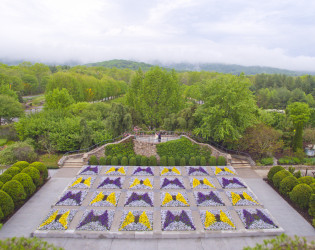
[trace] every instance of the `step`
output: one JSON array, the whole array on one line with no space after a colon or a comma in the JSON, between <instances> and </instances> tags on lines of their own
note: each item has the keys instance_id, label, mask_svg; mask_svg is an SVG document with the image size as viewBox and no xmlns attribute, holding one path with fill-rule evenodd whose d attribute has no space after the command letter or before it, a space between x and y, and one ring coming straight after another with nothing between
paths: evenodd
<instances>
[{"instance_id":1,"label":"step","mask_svg":"<svg viewBox=\"0 0 315 250\"><path fill-rule=\"evenodd\" d=\"M74 165L70 164L72 165L66 164L65 164L61 167L66 168L81 168L83 165L84 164L80 165L78 164Z\"/></svg>"}]
</instances>

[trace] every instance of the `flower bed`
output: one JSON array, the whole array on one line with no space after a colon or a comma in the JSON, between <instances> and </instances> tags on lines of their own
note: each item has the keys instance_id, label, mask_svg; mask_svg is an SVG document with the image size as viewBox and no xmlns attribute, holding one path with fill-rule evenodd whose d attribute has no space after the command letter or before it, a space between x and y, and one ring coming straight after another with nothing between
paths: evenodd
<instances>
[{"instance_id":1,"label":"flower bed","mask_svg":"<svg viewBox=\"0 0 315 250\"><path fill-rule=\"evenodd\" d=\"M124 211L119 228L119 231L152 231L153 229L153 212L151 211Z\"/></svg>"},{"instance_id":2,"label":"flower bed","mask_svg":"<svg viewBox=\"0 0 315 250\"><path fill-rule=\"evenodd\" d=\"M128 191L126 195L126 200L124 206L129 207L153 207L154 197L154 193L152 192L134 192Z\"/></svg>"},{"instance_id":3,"label":"flower bed","mask_svg":"<svg viewBox=\"0 0 315 250\"><path fill-rule=\"evenodd\" d=\"M160 183L160 188L163 189L185 189L184 184L182 178L161 178Z\"/></svg>"},{"instance_id":4,"label":"flower bed","mask_svg":"<svg viewBox=\"0 0 315 250\"><path fill-rule=\"evenodd\" d=\"M211 167L212 170L215 175L218 176L235 175L236 175L236 172L234 168L230 166L227 166L223 167Z\"/></svg>"},{"instance_id":5,"label":"flower bed","mask_svg":"<svg viewBox=\"0 0 315 250\"><path fill-rule=\"evenodd\" d=\"M69 190L65 192L56 204L58 206L63 206L61 205L68 206L79 206L81 205L83 200L87 193L87 191L75 190Z\"/></svg>"},{"instance_id":6,"label":"flower bed","mask_svg":"<svg viewBox=\"0 0 315 250\"><path fill-rule=\"evenodd\" d=\"M206 169L207 168L203 167L199 166L200 167L186 167L186 168L188 175L193 176L205 175L209 175L209 174Z\"/></svg>"},{"instance_id":7,"label":"flower bed","mask_svg":"<svg viewBox=\"0 0 315 250\"><path fill-rule=\"evenodd\" d=\"M210 178L206 178L190 177L190 184L193 189L205 189L216 188L214 184L208 179Z\"/></svg>"},{"instance_id":8,"label":"flower bed","mask_svg":"<svg viewBox=\"0 0 315 250\"><path fill-rule=\"evenodd\" d=\"M111 227L113 220L115 212L112 210L86 210L83 215L81 219L79 224L76 229L78 230L99 231L109 231Z\"/></svg>"},{"instance_id":9,"label":"flower bed","mask_svg":"<svg viewBox=\"0 0 315 250\"><path fill-rule=\"evenodd\" d=\"M80 176L75 179L75 181L67 188L73 188L86 189L90 188L93 184L95 179L95 177L84 177Z\"/></svg>"},{"instance_id":10,"label":"flower bed","mask_svg":"<svg viewBox=\"0 0 315 250\"><path fill-rule=\"evenodd\" d=\"M132 178L130 181L129 185L129 189L153 189L153 178L151 177L149 178Z\"/></svg>"},{"instance_id":11,"label":"flower bed","mask_svg":"<svg viewBox=\"0 0 315 250\"><path fill-rule=\"evenodd\" d=\"M228 211L216 210L211 210L209 211L200 211L201 220L205 230L231 230L236 228L232 220L232 218L229 212Z\"/></svg>"},{"instance_id":12,"label":"flower bed","mask_svg":"<svg viewBox=\"0 0 315 250\"><path fill-rule=\"evenodd\" d=\"M40 230L64 230L68 229L68 227L73 218L77 211L78 210L72 210L66 209L68 210L62 209L52 209L47 216L40 226L37 228Z\"/></svg>"},{"instance_id":13,"label":"flower bed","mask_svg":"<svg viewBox=\"0 0 315 250\"><path fill-rule=\"evenodd\" d=\"M100 189L121 189L125 179L125 177L102 177L100 183L97 188Z\"/></svg>"},{"instance_id":14,"label":"flower bed","mask_svg":"<svg viewBox=\"0 0 315 250\"><path fill-rule=\"evenodd\" d=\"M136 175L147 176L153 176L154 174L151 167L135 167L135 168L132 175L138 176Z\"/></svg>"},{"instance_id":15,"label":"flower bed","mask_svg":"<svg viewBox=\"0 0 315 250\"><path fill-rule=\"evenodd\" d=\"M105 170L105 175L115 175L122 176L126 175L126 167L120 166L115 166L117 167L111 166L113 167L107 167Z\"/></svg>"},{"instance_id":16,"label":"flower bed","mask_svg":"<svg viewBox=\"0 0 315 250\"><path fill-rule=\"evenodd\" d=\"M181 172L178 167L160 167L160 175L163 176L177 176L181 175Z\"/></svg>"},{"instance_id":17,"label":"flower bed","mask_svg":"<svg viewBox=\"0 0 315 250\"><path fill-rule=\"evenodd\" d=\"M245 184L244 184L240 178L234 177L219 177L217 178L219 182L222 187L227 189L240 188L247 188Z\"/></svg>"},{"instance_id":18,"label":"flower bed","mask_svg":"<svg viewBox=\"0 0 315 250\"><path fill-rule=\"evenodd\" d=\"M195 226L193 222L191 211L181 210L174 211L166 210L162 210L161 212L162 222L161 220L162 226L162 231L191 231L196 230Z\"/></svg>"},{"instance_id":19,"label":"flower bed","mask_svg":"<svg viewBox=\"0 0 315 250\"><path fill-rule=\"evenodd\" d=\"M255 205L259 205L259 204L256 197L250 192L248 191L226 191L226 193L233 206L240 206Z\"/></svg>"},{"instance_id":20,"label":"flower bed","mask_svg":"<svg viewBox=\"0 0 315 250\"><path fill-rule=\"evenodd\" d=\"M117 206L117 202L118 202L120 196L120 192L102 191L98 191L94 193L91 200L91 201L89 205L94 206L109 207L113 207Z\"/></svg>"},{"instance_id":21,"label":"flower bed","mask_svg":"<svg viewBox=\"0 0 315 250\"><path fill-rule=\"evenodd\" d=\"M80 173L78 174L83 175L98 175L100 172L101 166L95 166L90 165L86 166L83 166L83 167Z\"/></svg>"},{"instance_id":22,"label":"flower bed","mask_svg":"<svg viewBox=\"0 0 315 250\"><path fill-rule=\"evenodd\" d=\"M197 205L200 206L222 206L226 205L224 203L220 197L219 192L217 191L204 192L198 191L199 192L194 192L194 196L196 200Z\"/></svg>"},{"instance_id":23,"label":"flower bed","mask_svg":"<svg viewBox=\"0 0 315 250\"><path fill-rule=\"evenodd\" d=\"M161 195L161 206L164 207L189 207L188 197L187 196L186 192L162 192Z\"/></svg>"},{"instance_id":24,"label":"flower bed","mask_svg":"<svg viewBox=\"0 0 315 250\"><path fill-rule=\"evenodd\" d=\"M242 210L237 210L237 212L241 219L246 229L269 229L278 228L278 227L272 220L264 209L240 209Z\"/></svg>"}]
</instances>

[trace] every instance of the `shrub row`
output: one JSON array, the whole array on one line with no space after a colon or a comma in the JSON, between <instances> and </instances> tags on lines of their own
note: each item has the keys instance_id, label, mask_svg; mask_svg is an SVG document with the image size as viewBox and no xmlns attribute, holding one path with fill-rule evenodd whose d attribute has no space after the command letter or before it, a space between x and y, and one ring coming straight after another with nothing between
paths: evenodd
<instances>
[{"instance_id":1,"label":"shrub row","mask_svg":"<svg viewBox=\"0 0 315 250\"><path fill-rule=\"evenodd\" d=\"M113 156L121 154L122 155L135 155L134 149L134 144L132 138L129 139L120 143L114 144L110 144L105 147L105 155L110 156L108 155Z\"/></svg>"}]
</instances>

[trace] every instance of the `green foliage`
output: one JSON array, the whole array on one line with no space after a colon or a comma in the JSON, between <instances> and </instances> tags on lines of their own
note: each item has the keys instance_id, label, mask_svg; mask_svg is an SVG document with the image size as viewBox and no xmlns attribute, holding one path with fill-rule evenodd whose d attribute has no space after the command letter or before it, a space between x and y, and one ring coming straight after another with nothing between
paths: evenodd
<instances>
[{"instance_id":1,"label":"green foliage","mask_svg":"<svg viewBox=\"0 0 315 250\"><path fill-rule=\"evenodd\" d=\"M30 165L29 164L29 163L25 161L19 161L15 163L11 166L13 167L17 167L21 170L22 170Z\"/></svg>"},{"instance_id":2,"label":"green foliage","mask_svg":"<svg viewBox=\"0 0 315 250\"><path fill-rule=\"evenodd\" d=\"M63 250L63 248L56 247L52 244L50 244L35 237L36 238L25 238L23 237L19 238L13 237L15 238L9 238L0 241L0 248L4 250L9 250L14 249L19 250L17 249L37 250L41 249L50 250Z\"/></svg>"},{"instance_id":3,"label":"green foliage","mask_svg":"<svg viewBox=\"0 0 315 250\"><path fill-rule=\"evenodd\" d=\"M1 189L4 184L1 180L0 183L0 191Z\"/></svg>"},{"instance_id":4,"label":"green foliage","mask_svg":"<svg viewBox=\"0 0 315 250\"><path fill-rule=\"evenodd\" d=\"M315 195L313 191L313 194L310 196L309 207L308 213L312 216L315 217Z\"/></svg>"},{"instance_id":5,"label":"green foliage","mask_svg":"<svg viewBox=\"0 0 315 250\"><path fill-rule=\"evenodd\" d=\"M121 165L121 161L123 157L122 154L120 154L116 155L116 156L118 160L118 165Z\"/></svg>"},{"instance_id":6,"label":"green foliage","mask_svg":"<svg viewBox=\"0 0 315 250\"><path fill-rule=\"evenodd\" d=\"M278 160L278 164L285 165L296 165L301 163L300 159L296 157L292 157L286 156L288 157L279 158Z\"/></svg>"},{"instance_id":7,"label":"green foliage","mask_svg":"<svg viewBox=\"0 0 315 250\"><path fill-rule=\"evenodd\" d=\"M201 157L200 162L201 167L202 166L206 166L207 165L206 160L206 158L205 157Z\"/></svg>"},{"instance_id":8,"label":"green foliage","mask_svg":"<svg viewBox=\"0 0 315 250\"><path fill-rule=\"evenodd\" d=\"M314 194L315 194L315 182L314 182L309 185L312 189Z\"/></svg>"},{"instance_id":9,"label":"green foliage","mask_svg":"<svg viewBox=\"0 0 315 250\"><path fill-rule=\"evenodd\" d=\"M111 165L115 165L114 166L118 165L118 159L115 155L114 157L112 157L111 161Z\"/></svg>"},{"instance_id":10,"label":"green foliage","mask_svg":"<svg viewBox=\"0 0 315 250\"><path fill-rule=\"evenodd\" d=\"M12 97L5 95L0 94L0 125L1 125L3 121L10 123L11 123L13 118L22 116L24 113L22 106L19 102Z\"/></svg>"},{"instance_id":11,"label":"green foliage","mask_svg":"<svg viewBox=\"0 0 315 250\"><path fill-rule=\"evenodd\" d=\"M20 173L21 170L17 167L13 167L13 166L9 168L3 173L5 173L11 175L13 177L19 173Z\"/></svg>"},{"instance_id":12,"label":"green foliage","mask_svg":"<svg viewBox=\"0 0 315 250\"><path fill-rule=\"evenodd\" d=\"M192 166L196 166L196 161L195 157L191 157L189 161L189 165Z\"/></svg>"},{"instance_id":13,"label":"green foliage","mask_svg":"<svg viewBox=\"0 0 315 250\"><path fill-rule=\"evenodd\" d=\"M166 156L162 156L160 159L160 166L167 166L167 157Z\"/></svg>"},{"instance_id":14,"label":"green foliage","mask_svg":"<svg viewBox=\"0 0 315 250\"><path fill-rule=\"evenodd\" d=\"M4 217L6 217L13 213L14 209L14 203L12 199L9 194L2 190L0 190L0 207L4 215Z\"/></svg>"},{"instance_id":15,"label":"green foliage","mask_svg":"<svg viewBox=\"0 0 315 250\"><path fill-rule=\"evenodd\" d=\"M211 156L209 159L209 165L212 166L216 166L217 164L217 160L215 156Z\"/></svg>"},{"instance_id":16,"label":"green foliage","mask_svg":"<svg viewBox=\"0 0 315 250\"><path fill-rule=\"evenodd\" d=\"M175 166L180 166L180 161L181 157L177 155L176 154L175 161Z\"/></svg>"},{"instance_id":17,"label":"green foliage","mask_svg":"<svg viewBox=\"0 0 315 250\"><path fill-rule=\"evenodd\" d=\"M111 155L112 156L117 156L118 154L125 155L135 155L133 147L134 147L133 141L134 140L130 139L120 143L107 145L105 148L105 155L107 156Z\"/></svg>"},{"instance_id":18,"label":"green foliage","mask_svg":"<svg viewBox=\"0 0 315 250\"><path fill-rule=\"evenodd\" d=\"M262 158L260 161L261 164L265 166L266 165L273 165L273 158L271 157L267 157L269 158Z\"/></svg>"},{"instance_id":19,"label":"green foliage","mask_svg":"<svg viewBox=\"0 0 315 250\"><path fill-rule=\"evenodd\" d=\"M23 186L19 181L15 180L11 180L3 185L2 190L7 193L11 197L13 201L15 206L18 206L22 204L26 198L26 193Z\"/></svg>"},{"instance_id":20,"label":"green foliage","mask_svg":"<svg viewBox=\"0 0 315 250\"><path fill-rule=\"evenodd\" d=\"M289 195L289 194L295 186L299 184L299 183L296 177L292 176L287 176L280 182L280 186L279 190L281 194L285 195Z\"/></svg>"},{"instance_id":21,"label":"green foliage","mask_svg":"<svg viewBox=\"0 0 315 250\"><path fill-rule=\"evenodd\" d=\"M184 154L185 161L188 163L190 158L189 154Z\"/></svg>"},{"instance_id":22,"label":"green foliage","mask_svg":"<svg viewBox=\"0 0 315 250\"><path fill-rule=\"evenodd\" d=\"M226 166L226 158L223 156L219 156L217 160L217 162L218 166Z\"/></svg>"},{"instance_id":23,"label":"green foliage","mask_svg":"<svg viewBox=\"0 0 315 250\"><path fill-rule=\"evenodd\" d=\"M184 157L183 156L180 160L180 166L186 166L186 158ZM161 165L161 164L160 163L160 165Z\"/></svg>"},{"instance_id":24,"label":"green foliage","mask_svg":"<svg viewBox=\"0 0 315 250\"><path fill-rule=\"evenodd\" d=\"M123 166L127 166L128 164L128 158L127 157L123 157L121 161L121 165Z\"/></svg>"},{"instance_id":25,"label":"green foliage","mask_svg":"<svg viewBox=\"0 0 315 250\"><path fill-rule=\"evenodd\" d=\"M110 155L108 156L106 156L106 165L111 165L112 156Z\"/></svg>"},{"instance_id":26,"label":"green foliage","mask_svg":"<svg viewBox=\"0 0 315 250\"><path fill-rule=\"evenodd\" d=\"M300 207L303 208L308 208L309 204L309 201L312 194L312 189L309 185L305 184L298 184L298 185L294 187L292 191L289 193L290 199Z\"/></svg>"},{"instance_id":27,"label":"green foliage","mask_svg":"<svg viewBox=\"0 0 315 250\"><path fill-rule=\"evenodd\" d=\"M272 177L273 184L275 187L279 189L280 185L280 183L284 178L288 176L292 176L292 175L289 171L285 170L282 170L274 174L273 179Z\"/></svg>"},{"instance_id":28,"label":"green foliage","mask_svg":"<svg viewBox=\"0 0 315 250\"><path fill-rule=\"evenodd\" d=\"M304 184L302 183L309 185L313 183L314 182L314 178L310 176L305 176L298 179L299 184Z\"/></svg>"},{"instance_id":29,"label":"green foliage","mask_svg":"<svg viewBox=\"0 0 315 250\"><path fill-rule=\"evenodd\" d=\"M268 180L271 181L273 180L273 176L278 172L282 170L283 170L285 169L281 166L273 166L269 171L267 175Z\"/></svg>"},{"instance_id":30,"label":"green foliage","mask_svg":"<svg viewBox=\"0 0 315 250\"><path fill-rule=\"evenodd\" d=\"M41 162L34 162L32 163L28 166L36 168L38 170L39 170L42 180L45 181L48 177L48 171L46 166Z\"/></svg>"},{"instance_id":31,"label":"green foliage","mask_svg":"<svg viewBox=\"0 0 315 250\"><path fill-rule=\"evenodd\" d=\"M58 88L53 89L53 90L46 93L45 98L46 102L45 103L45 108L50 109L63 109L68 107L75 102L74 101L74 100L72 96L71 96L66 88L62 88L60 91Z\"/></svg>"},{"instance_id":32,"label":"green foliage","mask_svg":"<svg viewBox=\"0 0 315 250\"><path fill-rule=\"evenodd\" d=\"M149 159L149 165L152 166L157 166L157 160L155 156L150 156Z\"/></svg>"},{"instance_id":33,"label":"green foliage","mask_svg":"<svg viewBox=\"0 0 315 250\"><path fill-rule=\"evenodd\" d=\"M142 157L141 155L136 155L136 165L139 166L141 165L141 161Z\"/></svg>"},{"instance_id":34,"label":"green foliage","mask_svg":"<svg viewBox=\"0 0 315 250\"><path fill-rule=\"evenodd\" d=\"M0 175L0 181L4 184L12 179L12 175L5 173L4 173Z\"/></svg>"},{"instance_id":35,"label":"green foliage","mask_svg":"<svg viewBox=\"0 0 315 250\"><path fill-rule=\"evenodd\" d=\"M131 157L129 161L129 165L132 166L136 166L137 165L136 158L135 157Z\"/></svg>"},{"instance_id":36,"label":"green foliage","mask_svg":"<svg viewBox=\"0 0 315 250\"><path fill-rule=\"evenodd\" d=\"M1 222L4 217L4 215L0 207L0 220ZM0 231L2 226L0 223Z\"/></svg>"},{"instance_id":37,"label":"green foliage","mask_svg":"<svg viewBox=\"0 0 315 250\"><path fill-rule=\"evenodd\" d=\"M168 166L175 166L175 158L171 156L169 157L168 158Z\"/></svg>"},{"instance_id":38,"label":"green foliage","mask_svg":"<svg viewBox=\"0 0 315 250\"><path fill-rule=\"evenodd\" d=\"M28 174L24 173L20 173L18 174L11 179L14 180L15 180L21 183L26 193L27 197L29 197L35 192L36 188L36 187L33 182L31 177Z\"/></svg>"},{"instance_id":39,"label":"green foliage","mask_svg":"<svg viewBox=\"0 0 315 250\"><path fill-rule=\"evenodd\" d=\"M148 158L146 156L142 156L141 159L141 166L147 166L148 164Z\"/></svg>"},{"instance_id":40,"label":"green foliage","mask_svg":"<svg viewBox=\"0 0 315 250\"><path fill-rule=\"evenodd\" d=\"M106 161L105 157L100 157L99 161L99 165L106 165Z\"/></svg>"},{"instance_id":41,"label":"green foliage","mask_svg":"<svg viewBox=\"0 0 315 250\"><path fill-rule=\"evenodd\" d=\"M201 158L200 156L199 156L194 157L196 158L196 165L198 166L202 165L200 164Z\"/></svg>"},{"instance_id":42,"label":"green foliage","mask_svg":"<svg viewBox=\"0 0 315 250\"><path fill-rule=\"evenodd\" d=\"M15 163L18 161L25 161L32 162L37 159L37 154L36 154L32 145L31 145L27 142L17 142L8 146L0 152L0 164L8 165L11 164Z\"/></svg>"},{"instance_id":43,"label":"green foliage","mask_svg":"<svg viewBox=\"0 0 315 250\"><path fill-rule=\"evenodd\" d=\"M21 173L25 173L29 175L32 178L33 182L35 185L37 187L41 185L42 185L41 178L40 179L40 174L39 170L33 167L30 167L30 166L26 168L21 171Z\"/></svg>"},{"instance_id":44,"label":"green foliage","mask_svg":"<svg viewBox=\"0 0 315 250\"><path fill-rule=\"evenodd\" d=\"M94 155L92 155L89 159L89 165L99 165L99 163L98 158Z\"/></svg>"}]
</instances>

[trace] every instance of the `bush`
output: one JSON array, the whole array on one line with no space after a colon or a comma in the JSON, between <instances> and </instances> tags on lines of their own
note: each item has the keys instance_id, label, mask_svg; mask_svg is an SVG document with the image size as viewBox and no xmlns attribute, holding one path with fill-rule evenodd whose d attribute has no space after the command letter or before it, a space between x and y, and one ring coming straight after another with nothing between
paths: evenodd
<instances>
[{"instance_id":1,"label":"bush","mask_svg":"<svg viewBox=\"0 0 315 250\"><path fill-rule=\"evenodd\" d=\"M310 198L309 204L309 208L308 212L311 216L315 217L315 194L312 194Z\"/></svg>"},{"instance_id":2,"label":"bush","mask_svg":"<svg viewBox=\"0 0 315 250\"><path fill-rule=\"evenodd\" d=\"M48 178L48 171L46 165L41 162L34 162L32 163L28 166L36 168L38 171L39 169L40 174L44 181L45 180Z\"/></svg>"},{"instance_id":3,"label":"bush","mask_svg":"<svg viewBox=\"0 0 315 250\"><path fill-rule=\"evenodd\" d=\"M278 172L282 170L283 170L285 169L281 166L275 166L273 167L269 170L269 171L267 175L268 180L271 181L272 181L274 175Z\"/></svg>"},{"instance_id":4,"label":"bush","mask_svg":"<svg viewBox=\"0 0 315 250\"><path fill-rule=\"evenodd\" d=\"M226 158L223 156L219 156L217 162L218 162L218 166L226 166Z\"/></svg>"},{"instance_id":5,"label":"bush","mask_svg":"<svg viewBox=\"0 0 315 250\"><path fill-rule=\"evenodd\" d=\"M4 183L0 181L0 191L1 189L4 184Z\"/></svg>"},{"instance_id":6,"label":"bush","mask_svg":"<svg viewBox=\"0 0 315 250\"><path fill-rule=\"evenodd\" d=\"M314 178L310 176L306 176L302 177L298 179L299 183L300 184L304 184L302 183L309 185L313 183L314 182Z\"/></svg>"},{"instance_id":7,"label":"bush","mask_svg":"<svg viewBox=\"0 0 315 250\"><path fill-rule=\"evenodd\" d=\"M312 189L314 194L315 194L315 182L314 182L309 185ZM0 186L1 186L1 185L0 184Z\"/></svg>"},{"instance_id":8,"label":"bush","mask_svg":"<svg viewBox=\"0 0 315 250\"><path fill-rule=\"evenodd\" d=\"M175 158L173 157L168 157L168 166L175 166Z\"/></svg>"},{"instance_id":9,"label":"bush","mask_svg":"<svg viewBox=\"0 0 315 250\"><path fill-rule=\"evenodd\" d=\"M189 162L190 158L189 154L184 154L185 160L187 163Z\"/></svg>"},{"instance_id":10,"label":"bush","mask_svg":"<svg viewBox=\"0 0 315 250\"><path fill-rule=\"evenodd\" d=\"M136 165L139 166L141 165L141 160L142 156L140 155L136 155Z\"/></svg>"},{"instance_id":11,"label":"bush","mask_svg":"<svg viewBox=\"0 0 315 250\"><path fill-rule=\"evenodd\" d=\"M264 165L273 165L273 158L271 157L267 157L269 158L262 158L260 161L261 164Z\"/></svg>"},{"instance_id":12,"label":"bush","mask_svg":"<svg viewBox=\"0 0 315 250\"><path fill-rule=\"evenodd\" d=\"M217 165L216 161L216 157L215 156L211 156L209 159L209 165L212 166L216 166Z\"/></svg>"},{"instance_id":13,"label":"bush","mask_svg":"<svg viewBox=\"0 0 315 250\"><path fill-rule=\"evenodd\" d=\"M197 156L195 157L196 161L196 166L200 166L201 157L199 156Z\"/></svg>"},{"instance_id":14,"label":"bush","mask_svg":"<svg viewBox=\"0 0 315 250\"><path fill-rule=\"evenodd\" d=\"M301 160L299 158L295 157L282 157L284 158L280 158L278 161L278 164L283 165L293 165L300 164L301 162Z\"/></svg>"},{"instance_id":15,"label":"bush","mask_svg":"<svg viewBox=\"0 0 315 250\"><path fill-rule=\"evenodd\" d=\"M98 158L94 155L92 155L89 159L89 165L99 165Z\"/></svg>"},{"instance_id":16,"label":"bush","mask_svg":"<svg viewBox=\"0 0 315 250\"><path fill-rule=\"evenodd\" d=\"M160 166L167 166L167 157L166 156L162 156L160 159Z\"/></svg>"},{"instance_id":17,"label":"bush","mask_svg":"<svg viewBox=\"0 0 315 250\"><path fill-rule=\"evenodd\" d=\"M11 166L13 167L8 168L4 173L11 175L12 177L18 174L18 172L19 174L21 170L19 168L15 167Z\"/></svg>"},{"instance_id":18,"label":"bush","mask_svg":"<svg viewBox=\"0 0 315 250\"><path fill-rule=\"evenodd\" d=\"M292 191L289 193L290 199L300 207L303 208L308 208L311 195L312 195L312 188L306 184L298 184L298 185L294 187Z\"/></svg>"},{"instance_id":19,"label":"bush","mask_svg":"<svg viewBox=\"0 0 315 250\"><path fill-rule=\"evenodd\" d=\"M112 156L106 156L106 165L111 165L111 162Z\"/></svg>"},{"instance_id":20,"label":"bush","mask_svg":"<svg viewBox=\"0 0 315 250\"><path fill-rule=\"evenodd\" d=\"M13 164L19 161L23 161L32 162L36 160L37 159L37 155L32 145L31 145L27 142L17 142L8 146L0 152L0 164L8 165Z\"/></svg>"},{"instance_id":21,"label":"bush","mask_svg":"<svg viewBox=\"0 0 315 250\"><path fill-rule=\"evenodd\" d=\"M15 180L12 180L8 182L3 185L2 190L8 194L9 194L13 201L15 206L18 206L22 204L26 198L26 193L23 186L19 181Z\"/></svg>"},{"instance_id":22,"label":"bush","mask_svg":"<svg viewBox=\"0 0 315 250\"><path fill-rule=\"evenodd\" d=\"M36 168L32 167L28 167L24 169L20 172L23 173L25 173L29 175L32 178L33 182L35 185L37 187L41 185L40 173Z\"/></svg>"},{"instance_id":23,"label":"bush","mask_svg":"<svg viewBox=\"0 0 315 250\"><path fill-rule=\"evenodd\" d=\"M192 166L196 166L196 161L195 157L191 157L189 161L189 165Z\"/></svg>"},{"instance_id":24,"label":"bush","mask_svg":"<svg viewBox=\"0 0 315 250\"><path fill-rule=\"evenodd\" d=\"M294 174L295 170L295 167L291 166L289 168L288 166L288 171L293 174Z\"/></svg>"},{"instance_id":25,"label":"bush","mask_svg":"<svg viewBox=\"0 0 315 250\"><path fill-rule=\"evenodd\" d=\"M127 157L123 157L121 161L121 165L123 166L127 166L128 164L128 158Z\"/></svg>"},{"instance_id":26,"label":"bush","mask_svg":"<svg viewBox=\"0 0 315 250\"><path fill-rule=\"evenodd\" d=\"M285 195L289 195L289 191L290 193L294 187L299 184L299 183L296 177L292 176L286 176L280 183L280 188L279 190L281 194Z\"/></svg>"},{"instance_id":27,"label":"bush","mask_svg":"<svg viewBox=\"0 0 315 250\"><path fill-rule=\"evenodd\" d=\"M120 143L114 144L110 144L105 147L105 153L108 157L110 155L113 156L117 156L118 154L125 155L135 155L134 149L134 144L132 138L129 139Z\"/></svg>"},{"instance_id":28,"label":"bush","mask_svg":"<svg viewBox=\"0 0 315 250\"><path fill-rule=\"evenodd\" d=\"M282 170L278 172L273 176L272 182L273 180L273 185L277 188L279 189L280 185L280 183L284 178L288 176L292 176L292 175L289 171L285 170Z\"/></svg>"},{"instance_id":29,"label":"bush","mask_svg":"<svg viewBox=\"0 0 315 250\"><path fill-rule=\"evenodd\" d=\"M176 157L175 155L175 164L176 166L180 166L180 161L181 157L177 155Z\"/></svg>"},{"instance_id":30,"label":"bush","mask_svg":"<svg viewBox=\"0 0 315 250\"><path fill-rule=\"evenodd\" d=\"M19 238L13 237L15 238L8 238L4 240L0 240L0 248L3 249L9 250L10 249L18 249L37 250L41 249L50 250L61 250L64 248L55 247L55 246L44 241L40 240L36 238L25 238L23 237Z\"/></svg>"},{"instance_id":31,"label":"bush","mask_svg":"<svg viewBox=\"0 0 315 250\"><path fill-rule=\"evenodd\" d=\"M130 157L129 164L131 166L136 166L136 159L137 158L133 157L131 159Z\"/></svg>"},{"instance_id":32,"label":"bush","mask_svg":"<svg viewBox=\"0 0 315 250\"><path fill-rule=\"evenodd\" d=\"M14 176L12 180L14 180L19 181L22 185L26 193L27 197L29 197L35 192L36 188L35 184L33 183L32 179L28 174L24 173L20 173L15 176Z\"/></svg>"},{"instance_id":33,"label":"bush","mask_svg":"<svg viewBox=\"0 0 315 250\"><path fill-rule=\"evenodd\" d=\"M148 164L148 158L146 156L142 156L141 159L141 166L147 166Z\"/></svg>"},{"instance_id":34,"label":"bush","mask_svg":"<svg viewBox=\"0 0 315 250\"><path fill-rule=\"evenodd\" d=\"M106 165L106 161L105 157L100 157L99 161L99 165Z\"/></svg>"},{"instance_id":35,"label":"bush","mask_svg":"<svg viewBox=\"0 0 315 250\"><path fill-rule=\"evenodd\" d=\"M0 207L0 220L1 222L4 217L4 215ZM1 223L0 225L0 230L1 228Z\"/></svg>"},{"instance_id":36,"label":"bush","mask_svg":"<svg viewBox=\"0 0 315 250\"><path fill-rule=\"evenodd\" d=\"M115 156L111 158L111 165L118 165L118 158Z\"/></svg>"},{"instance_id":37,"label":"bush","mask_svg":"<svg viewBox=\"0 0 315 250\"><path fill-rule=\"evenodd\" d=\"M152 166L157 166L157 160L155 156L150 156L149 161L149 165Z\"/></svg>"},{"instance_id":38,"label":"bush","mask_svg":"<svg viewBox=\"0 0 315 250\"><path fill-rule=\"evenodd\" d=\"M205 157L201 157L200 162L201 167L202 166L206 166L206 158Z\"/></svg>"},{"instance_id":39,"label":"bush","mask_svg":"<svg viewBox=\"0 0 315 250\"><path fill-rule=\"evenodd\" d=\"M184 157L183 156L180 160L180 166L186 166L186 158Z\"/></svg>"},{"instance_id":40,"label":"bush","mask_svg":"<svg viewBox=\"0 0 315 250\"><path fill-rule=\"evenodd\" d=\"M12 179L12 176L9 174L4 173L0 175L0 181L4 184Z\"/></svg>"},{"instance_id":41,"label":"bush","mask_svg":"<svg viewBox=\"0 0 315 250\"><path fill-rule=\"evenodd\" d=\"M29 163L25 161L19 161L15 163L11 166L14 167L18 167L21 171L25 168L29 166Z\"/></svg>"},{"instance_id":42,"label":"bush","mask_svg":"<svg viewBox=\"0 0 315 250\"><path fill-rule=\"evenodd\" d=\"M8 194L2 190L0 190L0 207L4 215L4 217L6 217L13 213L14 209L14 203L12 199L9 194Z\"/></svg>"},{"instance_id":43,"label":"bush","mask_svg":"<svg viewBox=\"0 0 315 250\"><path fill-rule=\"evenodd\" d=\"M123 157L122 154L120 154L116 155L116 156L118 160L118 165L121 165L121 161Z\"/></svg>"},{"instance_id":44,"label":"bush","mask_svg":"<svg viewBox=\"0 0 315 250\"><path fill-rule=\"evenodd\" d=\"M301 171L299 170L293 173L293 175L298 179L302 177Z\"/></svg>"}]
</instances>

